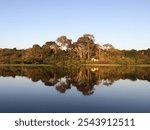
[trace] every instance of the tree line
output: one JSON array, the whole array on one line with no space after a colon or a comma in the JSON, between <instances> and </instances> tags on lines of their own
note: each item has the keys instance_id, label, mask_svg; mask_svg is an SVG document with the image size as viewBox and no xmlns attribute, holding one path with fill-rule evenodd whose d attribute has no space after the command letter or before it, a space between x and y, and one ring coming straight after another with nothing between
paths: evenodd
<instances>
[{"instance_id":1,"label":"tree line","mask_svg":"<svg viewBox=\"0 0 150 130\"><path fill-rule=\"evenodd\" d=\"M43 46L39 46L38 44L33 44L32 48L24 49L17 50L16 48L10 49L0 49L0 63L3 64L50 64L61 65L62 63L65 65L87 64L93 64L91 63L102 64L116 64L127 65L132 64L130 65L137 64L150 64L150 48L146 50L138 50L138 51L133 49L131 50L121 50L114 48L114 46L109 43L101 45L102 44L95 43L95 38L93 35L89 34L84 34L83 36L79 37L77 41L75 42L74 42L66 36L61 36L56 39L56 41L50 41L46 42Z\"/></svg>"}]
</instances>

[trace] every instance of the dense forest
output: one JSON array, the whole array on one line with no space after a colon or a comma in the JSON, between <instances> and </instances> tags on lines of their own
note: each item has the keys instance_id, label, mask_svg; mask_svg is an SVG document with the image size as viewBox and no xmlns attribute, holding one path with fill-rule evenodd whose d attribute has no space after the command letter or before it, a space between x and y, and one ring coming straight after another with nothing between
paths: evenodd
<instances>
[{"instance_id":1,"label":"dense forest","mask_svg":"<svg viewBox=\"0 0 150 130\"><path fill-rule=\"evenodd\" d=\"M103 44L95 43L95 38L93 35L89 34L84 34L83 36L79 37L77 41L75 42L74 42L66 36L61 36L56 39L56 41L51 41L47 42L42 46L37 45L39 44L35 44L31 47L33 48L23 49L17 50L16 48L10 49L0 49L0 64L50 64L61 65L63 62L63 65L68 65L89 64L114 64L129 65L146 64L150 64L150 48L146 50L138 50L138 51L133 49L131 50L121 50L117 49L110 44L111 43L105 44Z\"/></svg>"}]
</instances>

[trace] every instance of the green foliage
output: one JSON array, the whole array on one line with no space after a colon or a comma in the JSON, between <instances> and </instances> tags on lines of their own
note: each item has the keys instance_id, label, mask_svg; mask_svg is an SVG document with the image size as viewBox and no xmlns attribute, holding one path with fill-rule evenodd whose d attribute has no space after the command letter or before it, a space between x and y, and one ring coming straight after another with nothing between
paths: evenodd
<instances>
[{"instance_id":1,"label":"green foliage","mask_svg":"<svg viewBox=\"0 0 150 130\"><path fill-rule=\"evenodd\" d=\"M14 50L12 49L3 49L1 53L2 56L9 56L14 54Z\"/></svg>"},{"instance_id":2,"label":"green foliage","mask_svg":"<svg viewBox=\"0 0 150 130\"><path fill-rule=\"evenodd\" d=\"M116 64L127 65L146 64L150 64L150 49L144 50L140 50L138 51L133 49L131 50L119 50L114 48L113 45L109 44L104 44L103 47L100 45L95 43L95 38L93 35L89 34L84 34L84 35L78 38L77 42L72 43L72 40L67 38L66 36L61 36L57 38L56 42L52 41L46 42L41 48L38 44L34 44L32 48L27 49L23 50L17 50L16 48L12 49L0 49L0 63L3 64L47 64L64 65L69 66L67 65L95 64ZM66 49L62 48L66 46Z\"/></svg>"}]
</instances>

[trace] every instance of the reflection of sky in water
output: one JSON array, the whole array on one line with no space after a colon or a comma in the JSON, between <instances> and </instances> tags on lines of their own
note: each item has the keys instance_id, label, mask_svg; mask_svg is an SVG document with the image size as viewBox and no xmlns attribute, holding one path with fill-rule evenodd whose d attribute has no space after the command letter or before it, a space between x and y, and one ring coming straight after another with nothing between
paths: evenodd
<instances>
[{"instance_id":1,"label":"reflection of sky in water","mask_svg":"<svg viewBox=\"0 0 150 130\"><path fill-rule=\"evenodd\" d=\"M150 112L150 82L138 80L134 81L126 80L121 80L115 81L112 85L108 86L100 85L95 86L94 94L89 96L85 96L80 92L73 86L64 93L63 94L55 90L55 87L51 86L46 86L41 82L33 82L27 78L23 77L18 77L14 78L9 77L5 78L0 77L0 112Z\"/></svg>"}]
</instances>

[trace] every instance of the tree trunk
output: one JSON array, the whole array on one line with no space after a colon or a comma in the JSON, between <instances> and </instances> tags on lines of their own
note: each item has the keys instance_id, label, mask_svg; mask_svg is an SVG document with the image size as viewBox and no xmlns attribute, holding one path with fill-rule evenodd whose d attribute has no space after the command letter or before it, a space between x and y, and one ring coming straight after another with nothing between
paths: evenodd
<instances>
[{"instance_id":1,"label":"tree trunk","mask_svg":"<svg viewBox=\"0 0 150 130\"><path fill-rule=\"evenodd\" d=\"M88 59L90 59L90 53L89 50L90 52L89 45L88 43Z\"/></svg>"}]
</instances>

